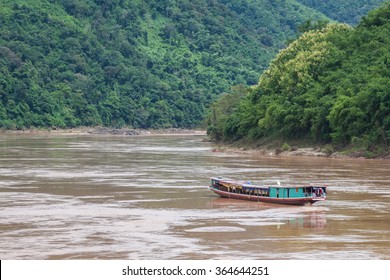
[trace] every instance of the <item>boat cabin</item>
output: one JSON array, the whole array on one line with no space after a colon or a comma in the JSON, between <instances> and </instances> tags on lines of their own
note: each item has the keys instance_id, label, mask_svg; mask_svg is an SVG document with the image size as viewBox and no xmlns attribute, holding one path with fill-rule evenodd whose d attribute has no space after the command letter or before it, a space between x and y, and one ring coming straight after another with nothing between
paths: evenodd
<instances>
[{"instance_id":1,"label":"boat cabin","mask_svg":"<svg viewBox=\"0 0 390 280\"><path fill-rule=\"evenodd\" d=\"M326 200L326 187L318 186L279 186L261 186L252 184L250 181L242 182L227 179L217 178L211 178L210 189L214 192L222 197L247 200L268 202L298 205L303 205L308 203L312 204L318 201L322 201Z\"/></svg>"},{"instance_id":2,"label":"boat cabin","mask_svg":"<svg viewBox=\"0 0 390 280\"><path fill-rule=\"evenodd\" d=\"M302 186L296 187L287 187L277 186L275 187L269 187L270 197L275 198L292 198L313 197L321 197L325 195L326 195L326 188L324 187L318 187L308 186L300 187Z\"/></svg>"}]
</instances>

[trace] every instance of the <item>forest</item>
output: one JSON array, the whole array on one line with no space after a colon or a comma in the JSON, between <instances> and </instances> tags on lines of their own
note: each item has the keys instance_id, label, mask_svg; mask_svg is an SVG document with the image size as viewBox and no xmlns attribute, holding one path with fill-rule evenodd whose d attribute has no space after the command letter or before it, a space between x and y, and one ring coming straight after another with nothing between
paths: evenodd
<instances>
[{"instance_id":1,"label":"forest","mask_svg":"<svg viewBox=\"0 0 390 280\"><path fill-rule=\"evenodd\" d=\"M233 142L243 142L259 145L275 140L293 143L296 139L302 142L329 144L330 149L338 149L348 147L362 148L369 157L389 150L390 138L390 1L381 7L372 11L354 27L338 23L330 23L324 27L306 32L279 53L271 63L269 68L262 74L257 85L244 88L234 88L231 94L225 94L213 105L208 118L208 133L214 141Z\"/></svg>"},{"instance_id":2,"label":"forest","mask_svg":"<svg viewBox=\"0 0 390 280\"><path fill-rule=\"evenodd\" d=\"M330 18L336 21L353 25L356 25L360 20L362 16L367 14L371 10L380 6L384 1L380 0L358 0L360 1L352 0L295 0L298 2L306 6L317 10L321 12Z\"/></svg>"},{"instance_id":3,"label":"forest","mask_svg":"<svg viewBox=\"0 0 390 280\"><path fill-rule=\"evenodd\" d=\"M224 92L229 92L232 86L249 86L257 84L258 78L281 48L285 48L291 38L296 37L302 24L338 20L337 12L342 11L345 18L360 17L365 9L352 9L348 12L350 6L334 1L256 0L197 0L193 1L157 0L0 0L0 126L4 129L26 129L34 127L63 128L82 126L98 126L148 128L179 127L193 127L200 124L211 104ZM382 1L360 0L366 10ZM322 10L327 10L327 16L323 15Z\"/></svg>"},{"instance_id":4,"label":"forest","mask_svg":"<svg viewBox=\"0 0 390 280\"><path fill-rule=\"evenodd\" d=\"M232 85L241 84L250 85L256 83L261 73L287 39L295 34L298 25L308 20L325 19L324 15L291 1L283 1L277 5L270 1L226 0L222 1L122 0L44 0L38 1L16 0L1 0L0 5L0 127L7 129L23 129L33 127L50 127L101 126L145 128L178 127L194 127L201 122L208 107L223 92L228 91Z\"/></svg>"}]
</instances>

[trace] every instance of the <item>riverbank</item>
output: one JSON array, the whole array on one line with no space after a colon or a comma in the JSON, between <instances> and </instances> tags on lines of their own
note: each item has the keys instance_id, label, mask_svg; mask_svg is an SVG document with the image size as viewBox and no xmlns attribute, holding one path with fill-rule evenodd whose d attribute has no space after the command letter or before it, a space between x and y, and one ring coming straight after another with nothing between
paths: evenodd
<instances>
[{"instance_id":1,"label":"riverbank","mask_svg":"<svg viewBox=\"0 0 390 280\"><path fill-rule=\"evenodd\" d=\"M293 157L295 156L304 157L318 157L341 158L385 159L390 159L390 149L383 149L375 151L369 151L363 148L349 147L339 150L337 150L329 144L325 145L320 145L314 146L304 142L302 147L299 143L295 143L290 146L286 143L282 144L274 142L267 145L257 146L253 147L253 145L246 143L237 143L233 144L217 143L210 141L212 144L212 152L218 152L248 154L256 154L266 156ZM54 128L52 129L43 129L9 130L0 130L0 135L12 135L53 136L86 136L90 135L105 136L169 136L194 135L205 136L204 141L208 141L206 131L201 129L187 129L177 128L155 129L108 128L106 127L77 127L79 128L61 129Z\"/></svg>"},{"instance_id":2,"label":"riverbank","mask_svg":"<svg viewBox=\"0 0 390 280\"><path fill-rule=\"evenodd\" d=\"M40 129L12 130L1 130L0 134L7 135L43 135L74 136L99 135L107 136L111 135L116 136L146 136L173 135L171 136L180 135L206 135L206 131L199 129L200 130L194 129L168 128L164 129L138 129L124 128L116 129L118 128L96 127L77 127L79 128L61 129Z\"/></svg>"},{"instance_id":3,"label":"riverbank","mask_svg":"<svg viewBox=\"0 0 390 280\"><path fill-rule=\"evenodd\" d=\"M382 149L375 151L369 151L365 149L356 147L347 147L337 150L329 144L325 145L309 146L292 146L285 144L278 146L274 144L266 146L252 147L248 145L242 145L214 143L213 146L213 152L239 153L242 154L256 154L266 156L293 157L299 156L300 157L318 157L339 158L343 158L380 159L390 159L390 150Z\"/></svg>"}]
</instances>

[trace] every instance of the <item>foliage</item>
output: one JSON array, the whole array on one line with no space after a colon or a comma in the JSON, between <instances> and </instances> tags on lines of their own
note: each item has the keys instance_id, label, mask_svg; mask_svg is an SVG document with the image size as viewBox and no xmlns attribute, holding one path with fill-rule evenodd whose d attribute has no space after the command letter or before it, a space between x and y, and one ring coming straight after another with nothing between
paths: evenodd
<instances>
[{"instance_id":1,"label":"foliage","mask_svg":"<svg viewBox=\"0 0 390 280\"><path fill-rule=\"evenodd\" d=\"M237 109L238 101L244 97L247 92L246 88L242 86L233 87L230 93L226 93L221 96L211 107L210 112L207 118L207 122L208 128L207 132L212 140L216 141L227 140L222 138L224 133L225 128L225 124L229 116L234 113Z\"/></svg>"},{"instance_id":2,"label":"foliage","mask_svg":"<svg viewBox=\"0 0 390 280\"><path fill-rule=\"evenodd\" d=\"M206 108L223 92L227 92L232 85L251 85L256 83L259 76L285 40L295 34L297 26L308 20L326 19L323 15L296 3L292 0L285 1L213 0L179 1L171 0L150 0L146 1L130 0L42 0L38 1L16 0L2 0L0 4L0 127L19 129L31 127L72 127L81 125L130 126L139 128L158 127L194 127L203 119Z\"/></svg>"},{"instance_id":3,"label":"foliage","mask_svg":"<svg viewBox=\"0 0 390 280\"><path fill-rule=\"evenodd\" d=\"M223 128L218 131L221 139L232 140L246 138L258 141L263 138L292 139L310 139L316 142L323 142L341 146L352 144L358 144L369 149L375 149L376 144L388 147L390 140L390 1L361 20L358 26L354 28L339 24L331 24L320 30L308 31L282 51L278 55L271 63L269 69L263 73L257 86L251 88L248 94L235 104L229 106L239 108L223 119L223 124L217 123L214 127Z\"/></svg>"},{"instance_id":4,"label":"foliage","mask_svg":"<svg viewBox=\"0 0 390 280\"><path fill-rule=\"evenodd\" d=\"M284 143L282 146L282 151L290 151L291 150L291 146L287 143Z\"/></svg>"},{"instance_id":5,"label":"foliage","mask_svg":"<svg viewBox=\"0 0 390 280\"><path fill-rule=\"evenodd\" d=\"M363 0L359 1L353 0L342 0L344 1L336 0L297 0L299 3L317 10L328 16L328 17L337 21L351 24L355 25L360 21L361 17L367 14L371 9L379 7L381 3L385 2L385 0Z\"/></svg>"}]
</instances>

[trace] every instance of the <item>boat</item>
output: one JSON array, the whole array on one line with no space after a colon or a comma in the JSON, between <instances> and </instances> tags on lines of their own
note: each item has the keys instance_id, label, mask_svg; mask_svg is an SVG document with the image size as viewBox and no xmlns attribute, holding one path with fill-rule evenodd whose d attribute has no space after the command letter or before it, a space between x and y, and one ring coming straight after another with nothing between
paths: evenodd
<instances>
[{"instance_id":1,"label":"boat","mask_svg":"<svg viewBox=\"0 0 390 280\"><path fill-rule=\"evenodd\" d=\"M223 198L247 200L252 201L283 204L296 205L305 205L309 204L311 205L319 201L325 201L327 196L326 187L322 186L283 186L278 182L278 186L262 186L256 185L249 181L242 182L229 179L224 179L219 177L217 178L211 178L209 189Z\"/></svg>"}]
</instances>

